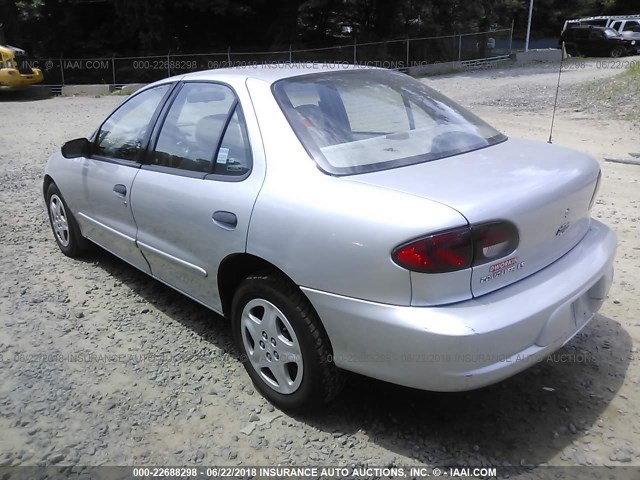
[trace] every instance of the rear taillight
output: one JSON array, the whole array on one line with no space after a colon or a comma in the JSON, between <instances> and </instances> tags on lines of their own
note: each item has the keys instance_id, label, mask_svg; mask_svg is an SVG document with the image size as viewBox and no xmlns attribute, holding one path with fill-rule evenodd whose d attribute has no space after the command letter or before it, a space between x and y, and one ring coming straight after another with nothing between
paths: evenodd
<instances>
[{"instance_id":1,"label":"rear taillight","mask_svg":"<svg viewBox=\"0 0 640 480\"><path fill-rule=\"evenodd\" d=\"M471 230L474 243L474 255L473 266L480 265L511 254L516 248L519 242L519 237L518 232L515 226L508 222L498 221L494 222L473 226Z\"/></svg>"},{"instance_id":2,"label":"rear taillight","mask_svg":"<svg viewBox=\"0 0 640 480\"><path fill-rule=\"evenodd\" d=\"M424 273L446 273L466 269L472 266L480 265L508 255L516 249L519 241L517 229L513 224L506 222L493 222L470 227L463 227L438 233L409 242L398 247L392 252L392 258L400 266L409 270Z\"/></svg>"},{"instance_id":3,"label":"rear taillight","mask_svg":"<svg viewBox=\"0 0 640 480\"><path fill-rule=\"evenodd\" d=\"M471 264L473 256L471 237L471 231L468 226L431 235L400 246L393 251L392 256L397 264L412 271L427 273L444 273L468 268Z\"/></svg>"}]
</instances>

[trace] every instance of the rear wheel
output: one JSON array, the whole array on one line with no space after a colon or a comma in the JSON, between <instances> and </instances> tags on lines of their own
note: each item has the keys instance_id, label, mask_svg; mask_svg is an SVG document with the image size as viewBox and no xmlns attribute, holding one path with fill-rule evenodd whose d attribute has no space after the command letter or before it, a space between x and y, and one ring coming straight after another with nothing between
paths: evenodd
<instances>
[{"instance_id":1,"label":"rear wheel","mask_svg":"<svg viewBox=\"0 0 640 480\"><path fill-rule=\"evenodd\" d=\"M72 258L79 257L87 247L88 241L81 236L79 228L75 219L66 204L56 184L51 183L47 190L47 202L49 218L53 233L57 244L61 251L66 255Z\"/></svg>"},{"instance_id":2,"label":"rear wheel","mask_svg":"<svg viewBox=\"0 0 640 480\"><path fill-rule=\"evenodd\" d=\"M291 411L309 410L328 402L338 394L342 385L342 375L332 361L332 352L329 340L314 309L298 288L285 278L269 274L259 274L248 277L240 286L233 299L232 314L234 336L241 354L241 360L258 391L270 402L281 409Z\"/></svg>"}]
</instances>

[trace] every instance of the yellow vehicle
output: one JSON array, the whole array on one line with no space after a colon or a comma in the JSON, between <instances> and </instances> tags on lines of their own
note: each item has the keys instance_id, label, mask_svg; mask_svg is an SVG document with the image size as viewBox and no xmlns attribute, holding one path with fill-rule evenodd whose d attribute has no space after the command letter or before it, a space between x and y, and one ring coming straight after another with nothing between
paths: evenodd
<instances>
[{"instance_id":1,"label":"yellow vehicle","mask_svg":"<svg viewBox=\"0 0 640 480\"><path fill-rule=\"evenodd\" d=\"M0 45L0 89L16 89L25 87L42 82L43 78L42 71L38 68L33 68L25 66L21 60L26 57L25 51L21 49L7 45Z\"/></svg>"}]
</instances>

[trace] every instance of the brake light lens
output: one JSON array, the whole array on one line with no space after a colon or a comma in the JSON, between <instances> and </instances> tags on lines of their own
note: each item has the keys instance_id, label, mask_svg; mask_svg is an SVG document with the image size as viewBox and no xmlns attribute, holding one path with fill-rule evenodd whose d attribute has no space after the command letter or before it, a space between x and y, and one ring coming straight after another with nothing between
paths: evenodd
<instances>
[{"instance_id":1,"label":"brake light lens","mask_svg":"<svg viewBox=\"0 0 640 480\"><path fill-rule=\"evenodd\" d=\"M398 247L392 252L392 258L398 265L411 271L426 273L445 273L462 270L479 265L507 256L515 251L519 242L519 237L517 228L509 222L497 221L469 227L463 227L438 233L424 237Z\"/></svg>"},{"instance_id":2,"label":"brake light lens","mask_svg":"<svg viewBox=\"0 0 640 480\"><path fill-rule=\"evenodd\" d=\"M397 264L409 270L426 273L444 273L469 268L473 258L473 252L471 238L471 232L468 226L435 234L401 246L395 249L392 256Z\"/></svg>"}]
</instances>

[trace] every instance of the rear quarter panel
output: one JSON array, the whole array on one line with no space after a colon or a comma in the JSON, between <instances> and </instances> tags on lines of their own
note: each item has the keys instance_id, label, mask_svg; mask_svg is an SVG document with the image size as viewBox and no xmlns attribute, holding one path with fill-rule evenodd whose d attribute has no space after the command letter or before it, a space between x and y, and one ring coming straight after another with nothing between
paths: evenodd
<instances>
[{"instance_id":1,"label":"rear quarter panel","mask_svg":"<svg viewBox=\"0 0 640 480\"><path fill-rule=\"evenodd\" d=\"M465 225L466 221L458 212L439 203L385 188L361 184L346 177L333 177L322 173L301 145L271 94L270 84L249 79L248 85L259 122L267 161L267 170L265 182L256 202L249 229L247 251L272 263L285 272L300 286L377 302L400 305L411 305L411 273L393 263L391 257L392 249L405 241L434 231Z\"/></svg>"}]
</instances>

